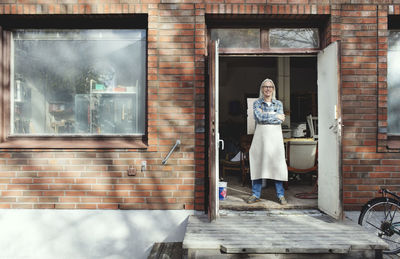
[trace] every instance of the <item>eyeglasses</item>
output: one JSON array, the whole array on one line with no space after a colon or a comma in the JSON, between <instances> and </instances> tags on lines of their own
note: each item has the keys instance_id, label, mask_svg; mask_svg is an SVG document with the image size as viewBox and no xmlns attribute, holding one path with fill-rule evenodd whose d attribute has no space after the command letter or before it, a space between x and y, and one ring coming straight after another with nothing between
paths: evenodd
<instances>
[{"instance_id":1,"label":"eyeglasses","mask_svg":"<svg viewBox=\"0 0 400 259\"><path fill-rule=\"evenodd\" d=\"M268 86L263 86L263 88L275 89L274 88L274 86L270 86L266 85Z\"/></svg>"}]
</instances>

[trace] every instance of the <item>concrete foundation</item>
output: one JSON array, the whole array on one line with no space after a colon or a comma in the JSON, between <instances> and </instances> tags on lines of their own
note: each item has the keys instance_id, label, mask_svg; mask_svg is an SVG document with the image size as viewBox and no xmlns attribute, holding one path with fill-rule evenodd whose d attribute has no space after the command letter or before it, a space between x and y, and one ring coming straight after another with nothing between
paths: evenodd
<instances>
[{"instance_id":1,"label":"concrete foundation","mask_svg":"<svg viewBox=\"0 0 400 259\"><path fill-rule=\"evenodd\" d=\"M115 259L122 258L142 259L147 257L152 247L155 242L182 242L184 235L189 215L194 215L195 211L178 210L170 211L127 211L105 210L0 210L0 258L31 258L50 259L111 258Z\"/></svg>"}]
</instances>

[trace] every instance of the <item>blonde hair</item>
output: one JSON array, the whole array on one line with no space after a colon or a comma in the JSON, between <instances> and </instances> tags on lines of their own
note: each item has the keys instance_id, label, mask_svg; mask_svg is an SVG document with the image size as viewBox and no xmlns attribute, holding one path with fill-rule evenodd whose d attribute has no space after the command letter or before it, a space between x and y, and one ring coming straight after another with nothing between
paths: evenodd
<instances>
[{"instance_id":1,"label":"blonde hair","mask_svg":"<svg viewBox=\"0 0 400 259\"><path fill-rule=\"evenodd\" d=\"M274 90L272 96L272 100L276 100L276 87L274 83L271 79L268 78L266 79L261 83L260 87L260 91L259 98L264 98L263 89L263 88L266 83L271 83L274 88Z\"/></svg>"}]
</instances>

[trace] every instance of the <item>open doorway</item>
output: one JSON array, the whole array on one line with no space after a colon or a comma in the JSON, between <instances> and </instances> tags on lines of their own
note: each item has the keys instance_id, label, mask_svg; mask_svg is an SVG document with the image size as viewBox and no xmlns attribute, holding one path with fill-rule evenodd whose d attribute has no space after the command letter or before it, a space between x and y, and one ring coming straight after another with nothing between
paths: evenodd
<instances>
[{"instance_id":1,"label":"open doorway","mask_svg":"<svg viewBox=\"0 0 400 259\"><path fill-rule=\"evenodd\" d=\"M248 206L245 201L251 194L251 182L248 170L242 168L248 166L246 154L242 154L241 140L251 138L252 134L248 132L248 107L249 98L258 98L260 83L266 78L272 79L277 87L277 98L283 102L286 120L282 126L286 143L298 140L302 141L317 140L317 128L311 129L307 119L309 115L318 119L317 80L317 56L237 56L221 56L219 62L219 127L220 139L224 140L224 150L220 150L219 161L220 181L227 182L227 198L220 201L220 209L237 209L282 208L276 197L273 181L268 181L262 193L262 202ZM317 170L302 174L290 172L285 196L290 203L284 208L318 208L318 199L305 199L316 195L299 197L295 194L316 192Z\"/></svg>"}]
</instances>

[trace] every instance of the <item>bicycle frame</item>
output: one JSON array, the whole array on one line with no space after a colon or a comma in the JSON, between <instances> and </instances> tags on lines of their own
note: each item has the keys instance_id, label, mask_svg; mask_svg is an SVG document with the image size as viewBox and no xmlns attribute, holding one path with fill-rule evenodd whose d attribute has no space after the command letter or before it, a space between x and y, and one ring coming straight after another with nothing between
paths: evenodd
<instances>
[{"instance_id":1,"label":"bicycle frame","mask_svg":"<svg viewBox=\"0 0 400 259\"><path fill-rule=\"evenodd\" d=\"M381 193L383 197L387 197L387 194L389 194L396 198L400 203L400 196L399 196L396 194L384 188L383 188L379 190L379 193Z\"/></svg>"}]
</instances>

